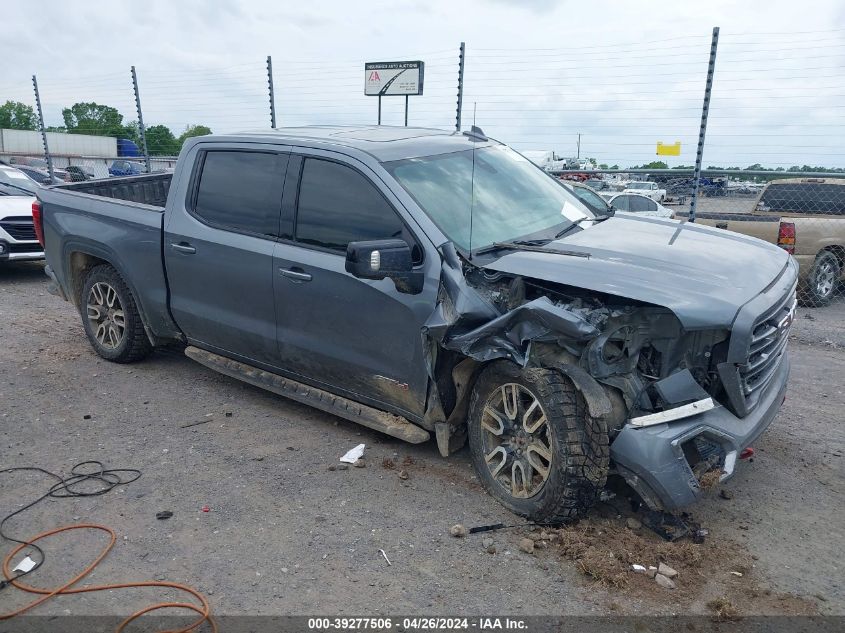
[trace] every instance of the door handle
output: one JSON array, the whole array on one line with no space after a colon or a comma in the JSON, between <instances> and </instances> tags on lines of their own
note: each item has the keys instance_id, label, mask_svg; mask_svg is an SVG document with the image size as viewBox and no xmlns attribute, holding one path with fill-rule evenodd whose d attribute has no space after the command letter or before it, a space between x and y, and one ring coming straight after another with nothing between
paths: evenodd
<instances>
[{"instance_id":1,"label":"door handle","mask_svg":"<svg viewBox=\"0 0 845 633\"><path fill-rule=\"evenodd\" d=\"M302 269L295 267L290 269L286 269L280 268L279 271L281 275L296 282L306 282L312 280L312 275L303 271Z\"/></svg>"},{"instance_id":2,"label":"door handle","mask_svg":"<svg viewBox=\"0 0 845 633\"><path fill-rule=\"evenodd\" d=\"M189 244L184 242L180 243L171 243L171 248L176 251L187 254L196 254L196 248Z\"/></svg>"}]
</instances>

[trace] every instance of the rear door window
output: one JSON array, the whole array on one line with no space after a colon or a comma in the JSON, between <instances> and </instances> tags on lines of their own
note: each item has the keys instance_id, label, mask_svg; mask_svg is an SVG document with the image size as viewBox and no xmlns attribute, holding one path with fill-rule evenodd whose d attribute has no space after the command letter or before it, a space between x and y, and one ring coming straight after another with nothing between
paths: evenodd
<instances>
[{"instance_id":1,"label":"rear door window","mask_svg":"<svg viewBox=\"0 0 845 633\"><path fill-rule=\"evenodd\" d=\"M629 211L629 202L630 196L624 195L623 196L619 196L613 199L612 204L615 208L621 211Z\"/></svg>"},{"instance_id":2,"label":"rear door window","mask_svg":"<svg viewBox=\"0 0 845 633\"><path fill-rule=\"evenodd\" d=\"M332 161L306 157L301 177L296 222L295 241L344 254L349 242L395 238L408 240L405 226L393 208L375 186L363 175L351 167Z\"/></svg>"},{"instance_id":3,"label":"rear door window","mask_svg":"<svg viewBox=\"0 0 845 633\"><path fill-rule=\"evenodd\" d=\"M657 211L657 204L651 199L641 196L631 196L629 203L629 211L634 212L642 212Z\"/></svg>"},{"instance_id":4,"label":"rear door window","mask_svg":"<svg viewBox=\"0 0 845 633\"><path fill-rule=\"evenodd\" d=\"M773 212L819 214L845 214L845 184L803 182L796 183L769 184L761 195L760 203L766 207L760 209Z\"/></svg>"},{"instance_id":5,"label":"rear door window","mask_svg":"<svg viewBox=\"0 0 845 633\"><path fill-rule=\"evenodd\" d=\"M285 171L289 155L280 153L230 150L205 152L198 180L193 208L193 213L212 226L249 234L268 236L278 236L282 193Z\"/></svg>"}]
</instances>

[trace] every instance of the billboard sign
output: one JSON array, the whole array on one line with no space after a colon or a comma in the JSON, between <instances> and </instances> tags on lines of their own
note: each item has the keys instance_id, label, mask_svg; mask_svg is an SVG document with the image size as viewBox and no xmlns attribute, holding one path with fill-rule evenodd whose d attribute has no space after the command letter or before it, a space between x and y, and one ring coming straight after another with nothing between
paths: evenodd
<instances>
[{"instance_id":1,"label":"billboard sign","mask_svg":"<svg viewBox=\"0 0 845 633\"><path fill-rule=\"evenodd\" d=\"M398 62L375 62L365 63L365 95L374 96L419 95L423 94L424 62L420 61L400 61Z\"/></svg>"}]
</instances>

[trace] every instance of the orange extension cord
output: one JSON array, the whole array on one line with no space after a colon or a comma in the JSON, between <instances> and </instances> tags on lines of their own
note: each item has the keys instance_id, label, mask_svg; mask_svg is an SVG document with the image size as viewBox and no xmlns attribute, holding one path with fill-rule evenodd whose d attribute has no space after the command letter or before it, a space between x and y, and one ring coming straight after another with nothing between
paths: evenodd
<instances>
[{"instance_id":1,"label":"orange extension cord","mask_svg":"<svg viewBox=\"0 0 845 633\"><path fill-rule=\"evenodd\" d=\"M177 630L164 631L160 633L187 633L208 622L213 632L218 633L217 625L210 613L210 606L205 596L194 589L185 585L163 581L149 581L72 587L93 571L96 566L105 558L116 542L116 534L111 528L97 524L77 524L57 528L43 532L32 539L15 547L4 559L2 567L3 573L9 584L23 591L41 596L28 604L11 612L0 614L0 621L12 618L28 611L55 596L128 588L147 587L158 587L176 589L192 595L200 601L201 607L193 603L167 602L158 603L137 611L125 619L116 629L116 633L120 633L132 622L143 615L160 609L187 609L197 613L201 616L188 626ZM108 544L90 565L67 583L52 589L34 587L14 579L10 567L12 559L22 550L31 544L59 533L83 529L99 530L110 535L110 540Z\"/></svg>"}]
</instances>

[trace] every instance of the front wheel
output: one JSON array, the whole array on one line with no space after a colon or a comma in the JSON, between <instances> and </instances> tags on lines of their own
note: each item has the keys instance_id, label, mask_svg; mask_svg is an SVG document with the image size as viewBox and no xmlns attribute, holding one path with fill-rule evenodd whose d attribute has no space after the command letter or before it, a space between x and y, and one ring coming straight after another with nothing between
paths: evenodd
<instances>
[{"instance_id":1,"label":"front wheel","mask_svg":"<svg viewBox=\"0 0 845 633\"><path fill-rule=\"evenodd\" d=\"M603 423L590 417L582 397L568 378L555 370L535 368L524 369L507 361L496 361L482 372L473 391L468 422L468 437L473 464L485 489L505 506L517 514L541 523L560 523L572 520L586 512L596 501L606 481L609 463L608 435Z\"/></svg>"},{"instance_id":2,"label":"front wheel","mask_svg":"<svg viewBox=\"0 0 845 633\"><path fill-rule=\"evenodd\" d=\"M152 351L152 347L146 335L134 297L123 279L113 267L107 264L94 267L87 273L80 297L80 306L84 329L89 340L98 355L108 360L119 363L129 363L145 357Z\"/></svg>"},{"instance_id":3,"label":"front wheel","mask_svg":"<svg viewBox=\"0 0 845 633\"><path fill-rule=\"evenodd\" d=\"M816 259L810 272L805 290L801 295L803 304L813 307L819 307L828 305L835 295L842 268L839 260L834 253L827 251L820 254Z\"/></svg>"}]
</instances>

